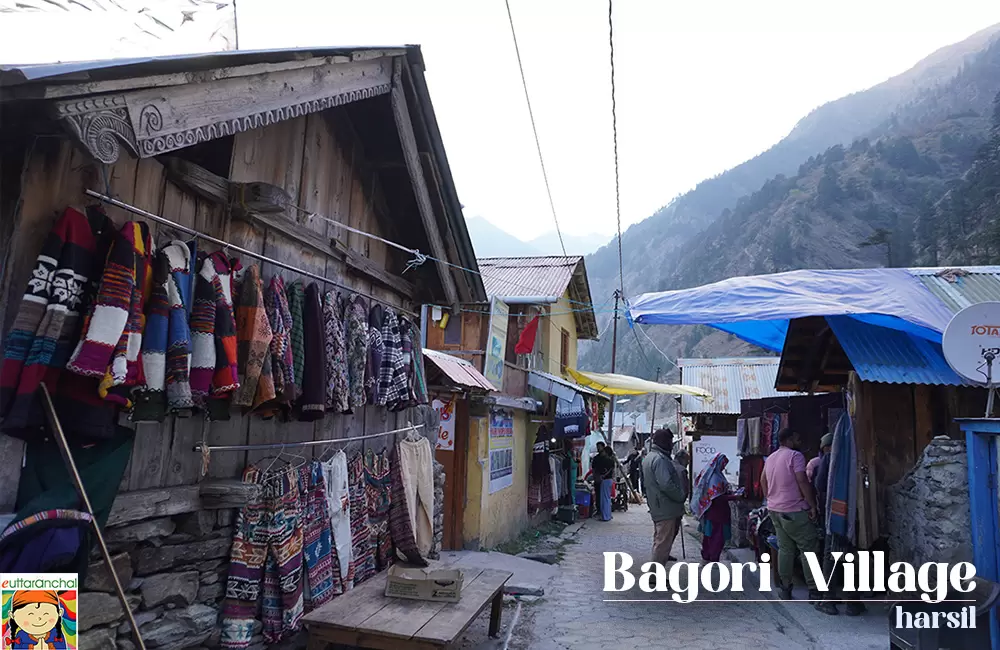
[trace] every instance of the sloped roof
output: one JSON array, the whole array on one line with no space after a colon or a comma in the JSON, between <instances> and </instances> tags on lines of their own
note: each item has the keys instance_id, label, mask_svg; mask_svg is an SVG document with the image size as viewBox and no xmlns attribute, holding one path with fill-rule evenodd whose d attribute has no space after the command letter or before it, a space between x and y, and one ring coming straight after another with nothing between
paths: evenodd
<instances>
[{"instance_id":1,"label":"sloped roof","mask_svg":"<svg viewBox=\"0 0 1000 650\"><path fill-rule=\"evenodd\" d=\"M712 401L682 394L680 413L685 414L741 414L741 400L792 396L800 393L778 392L775 387L780 357L745 357L744 358L678 359L677 364L681 372L682 384L703 388L713 395Z\"/></svg>"},{"instance_id":2,"label":"sloped roof","mask_svg":"<svg viewBox=\"0 0 1000 650\"><path fill-rule=\"evenodd\" d=\"M497 390L485 376L471 363L465 360L440 351L429 349L423 349L424 356L450 380L456 384L467 388L478 389L493 392Z\"/></svg>"},{"instance_id":3,"label":"sloped roof","mask_svg":"<svg viewBox=\"0 0 1000 650\"><path fill-rule=\"evenodd\" d=\"M598 332L583 256L535 256L531 257L495 257L478 259L479 268L487 295L491 298L536 298L556 301L568 291L577 324L577 334L579 339L596 339Z\"/></svg>"}]
</instances>

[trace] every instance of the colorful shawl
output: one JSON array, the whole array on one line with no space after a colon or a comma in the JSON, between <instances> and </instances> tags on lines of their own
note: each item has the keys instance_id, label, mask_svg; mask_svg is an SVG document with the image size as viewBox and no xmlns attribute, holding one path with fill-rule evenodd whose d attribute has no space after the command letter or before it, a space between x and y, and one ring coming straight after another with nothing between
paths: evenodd
<instances>
[{"instance_id":1,"label":"colorful shawl","mask_svg":"<svg viewBox=\"0 0 1000 650\"><path fill-rule=\"evenodd\" d=\"M314 421L322 418L325 412L326 380L326 360L324 340L324 328L320 295L320 290L316 283L312 283L306 288L303 315L304 349L304 363L301 384L302 390L298 405L300 411L299 416L300 421Z\"/></svg>"},{"instance_id":2,"label":"colorful shawl","mask_svg":"<svg viewBox=\"0 0 1000 650\"><path fill-rule=\"evenodd\" d=\"M724 475L724 470L728 462L728 457L721 453L717 453L703 470L696 476L696 483L690 499L690 507L694 515L700 519L707 511L715 498L729 493L729 484Z\"/></svg>"},{"instance_id":3,"label":"colorful shawl","mask_svg":"<svg viewBox=\"0 0 1000 650\"><path fill-rule=\"evenodd\" d=\"M326 409L340 414L349 410L349 379L346 334L344 319L344 300L337 292L331 290L324 295L323 304L323 314L325 337L326 380Z\"/></svg>"},{"instance_id":4,"label":"colorful shawl","mask_svg":"<svg viewBox=\"0 0 1000 650\"><path fill-rule=\"evenodd\" d=\"M826 528L828 533L841 535L853 542L855 538L855 532L857 501L857 452L854 439L853 425L850 416L845 412L839 419L835 428L833 442L830 454L826 510Z\"/></svg>"},{"instance_id":5,"label":"colorful shawl","mask_svg":"<svg viewBox=\"0 0 1000 650\"><path fill-rule=\"evenodd\" d=\"M252 265L246 270L235 311L237 332L239 387L233 395L233 405L243 407L255 407L275 398L270 351L270 346L273 335L264 304L263 288L258 265Z\"/></svg>"},{"instance_id":6,"label":"colorful shawl","mask_svg":"<svg viewBox=\"0 0 1000 650\"><path fill-rule=\"evenodd\" d=\"M293 358L290 338L292 325L292 319L285 293L285 289L282 277L275 275L272 279L265 297L268 320L271 326L273 335L270 346L272 372L276 396L282 403L290 403L296 398L297 394L293 365Z\"/></svg>"},{"instance_id":7,"label":"colorful shawl","mask_svg":"<svg viewBox=\"0 0 1000 650\"><path fill-rule=\"evenodd\" d=\"M364 407L366 403L365 374L369 357L368 310L366 301L359 295L355 295L349 300L346 314L347 328L346 333L348 350L349 406L352 411L356 411Z\"/></svg>"},{"instance_id":8,"label":"colorful shawl","mask_svg":"<svg viewBox=\"0 0 1000 650\"><path fill-rule=\"evenodd\" d=\"M67 370L83 376L100 377L99 393L103 399L128 407L132 406L129 396L131 388L143 381L140 354L144 324L144 301L149 292L147 284L151 282L151 254L152 246L148 225L140 222L130 222L125 224L112 244L95 301L85 319L81 339L67 365Z\"/></svg>"},{"instance_id":9,"label":"colorful shawl","mask_svg":"<svg viewBox=\"0 0 1000 650\"><path fill-rule=\"evenodd\" d=\"M46 420L36 392L43 379L60 408L60 394L68 402L81 402L72 409L78 417L94 406L100 410L106 410L97 398L97 382L68 374L80 388L78 396L62 384L63 370L80 334L80 315L85 309L87 296L92 293L94 281L99 275L114 232L113 223L98 209L88 209L88 215L68 207L49 233L39 254L5 343L3 364L0 370L0 413L3 417L3 432L25 439L35 436ZM62 423L72 433L80 427L95 426L100 418L79 417Z\"/></svg>"}]
</instances>

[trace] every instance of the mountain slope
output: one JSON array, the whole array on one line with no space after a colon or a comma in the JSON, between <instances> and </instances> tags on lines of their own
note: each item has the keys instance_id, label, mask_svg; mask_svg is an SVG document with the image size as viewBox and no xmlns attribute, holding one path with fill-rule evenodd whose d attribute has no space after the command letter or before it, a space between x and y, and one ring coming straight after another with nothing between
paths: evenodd
<instances>
[{"instance_id":1,"label":"mountain slope","mask_svg":"<svg viewBox=\"0 0 1000 650\"><path fill-rule=\"evenodd\" d=\"M994 260L1000 247L1000 228L994 226L1000 180L1000 139L995 136L987 147L994 98L1000 90L1000 42L995 41L970 57L944 81L906 94L908 98L861 138L846 146L837 144L816 155L809 155L793 173L776 175L700 228L689 228L684 240L668 254L653 255L657 243L623 241L631 269L625 280L630 294L700 285L728 277L803 268L852 268L869 266L973 263ZM650 327L647 331L668 356L745 354L751 349L707 328ZM637 346L636 335L626 332L619 340L619 371L649 376L651 367L663 362L646 341ZM602 341L585 349L581 366L606 370L611 346ZM940 60L916 66L931 70L935 79L942 77ZM587 259L592 285L594 268L603 268Z\"/></svg>"},{"instance_id":2,"label":"mountain slope","mask_svg":"<svg viewBox=\"0 0 1000 650\"><path fill-rule=\"evenodd\" d=\"M541 255L538 249L495 226L484 218L478 217L467 217L466 222L476 253L477 257L509 257Z\"/></svg>"},{"instance_id":3,"label":"mountain slope","mask_svg":"<svg viewBox=\"0 0 1000 650\"><path fill-rule=\"evenodd\" d=\"M567 255L587 255L596 251L608 241L606 236L593 233L586 235L575 235L563 233L562 237ZM527 242L544 255L563 255L558 234L554 231L550 231Z\"/></svg>"}]
</instances>

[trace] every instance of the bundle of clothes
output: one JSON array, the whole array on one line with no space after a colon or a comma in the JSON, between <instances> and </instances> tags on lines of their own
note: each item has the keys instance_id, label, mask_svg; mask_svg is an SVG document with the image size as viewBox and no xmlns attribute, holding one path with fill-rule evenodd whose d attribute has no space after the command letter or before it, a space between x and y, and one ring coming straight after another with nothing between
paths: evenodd
<instances>
[{"instance_id":1,"label":"bundle of clothes","mask_svg":"<svg viewBox=\"0 0 1000 650\"><path fill-rule=\"evenodd\" d=\"M392 453L369 450L350 459L340 450L327 459L272 469L265 460L246 468L243 480L261 488L239 513L231 550L230 569L222 612L222 648L243 649L250 646L259 611L265 642L278 644L300 630L303 615L360 584L399 561L426 567L426 559L436 556L433 538L434 507L433 454L427 438L400 440Z\"/></svg>"},{"instance_id":2,"label":"bundle of clothes","mask_svg":"<svg viewBox=\"0 0 1000 650\"><path fill-rule=\"evenodd\" d=\"M738 455L743 456L761 455L766 456L777 450L780 446L778 438L779 432L789 426L789 413L766 413L760 417L741 418L737 420L737 445Z\"/></svg>"},{"instance_id":3,"label":"bundle of clothes","mask_svg":"<svg viewBox=\"0 0 1000 650\"><path fill-rule=\"evenodd\" d=\"M157 250L146 223L130 222L118 229L98 206L83 212L68 207L52 229L36 262L5 345L0 378L0 414L3 432L29 441L46 426L38 389L44 382L67 432L73 439L98 440L113 437L119 409L130 411L132 420L162 422L169 413L184 416L200 410L213 419L228 419L233 408L269 417L316 421L328 413L352 413L369 404L399 410L428 402L418 327L406 318L359 295L321 289L317 283L285 282L278 274L265 283L256 264L246 267L223 252L198 252L194 241L170 241Z\"/></svg>"}]
</instances>

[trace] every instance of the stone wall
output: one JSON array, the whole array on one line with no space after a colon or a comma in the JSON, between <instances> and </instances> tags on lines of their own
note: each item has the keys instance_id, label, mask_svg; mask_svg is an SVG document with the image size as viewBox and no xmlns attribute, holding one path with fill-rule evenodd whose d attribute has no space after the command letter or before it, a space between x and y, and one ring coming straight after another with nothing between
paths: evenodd
<instances>
[{"instance_id":1,"label":"stone wall","mask_svg":"<svg viewBox=\"0 0 1000 650\"><path fill-rule=\"evenodd\" d=\"M887 491L886 516L889 527L890 554L893 561L906 561L914 563L972 561L970 504L968 486L966 449L964 441L938 436L932 440L913 469Z\"/></svg>"}]
</instances>

